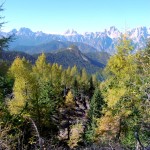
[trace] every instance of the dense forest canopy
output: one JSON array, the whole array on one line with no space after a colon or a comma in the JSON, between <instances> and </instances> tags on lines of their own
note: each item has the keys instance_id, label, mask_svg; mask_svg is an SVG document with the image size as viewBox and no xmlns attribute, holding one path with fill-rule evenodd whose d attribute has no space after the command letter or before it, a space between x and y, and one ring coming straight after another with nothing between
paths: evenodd
<instances>
[{"instance_id":1,"label":"dense forest canopy","mask_svg":"<svg viewBox=\"0 0 150 150\"><path fill-rule=\"evenodd\" d=\"M117 51L115 55L111 56L103 72L103 81L98 80L96 74L91 75L83 68L79 70L77 69L76 65L63 69L62 66L55 63L51 64L46 62L46 56L43 52L34 63L32 63L26 59L18 57L9 65L9 63L1 58L0 63L0 149L24 149L70 149L83 148L112 149L136 149L138 150L150 146L150 42L147 43L147 47L143 50L133 53L132 52L133 48L130 41L126 35L123 35L120 39L119 43L116 47ZM7 45L11 38L0 37L0 52L2 52ZM0 8L2 12L2 5ZM3 23L0 24L2 27Z\"/></svg>"}]
</instances>

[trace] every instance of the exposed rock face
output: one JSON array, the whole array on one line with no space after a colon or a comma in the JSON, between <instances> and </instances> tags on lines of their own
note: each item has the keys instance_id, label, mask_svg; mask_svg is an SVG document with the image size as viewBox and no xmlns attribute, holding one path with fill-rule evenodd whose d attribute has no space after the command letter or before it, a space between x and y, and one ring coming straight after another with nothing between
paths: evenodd
<instances>
[{"instance_id":1,"label":"exposed rock face","mask_svg":"<svg viewBox=\"0 0 150 150\"><path fill-rule=\"evenodd\" d=\"M89 98L87 96L83 96L79 95L74 98L75 103L75 107L71 108L69 108L65 107L60 109L59 112L60 116L59 117L59 136L58 136L60 140L69 140L71 132L71 127L72 125L81 124L83 128L84 131L85 128L88 120L87 115L87 114L89 107Z\"/></svg>"}]
</instances>

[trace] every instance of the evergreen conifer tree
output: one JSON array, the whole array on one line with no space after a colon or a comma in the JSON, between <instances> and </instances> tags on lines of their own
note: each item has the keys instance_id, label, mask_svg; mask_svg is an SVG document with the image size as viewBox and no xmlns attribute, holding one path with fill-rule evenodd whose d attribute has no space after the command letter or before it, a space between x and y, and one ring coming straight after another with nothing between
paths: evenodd
<instances>
[{"instance_id":1,"label":"evergreen conifer tree","mask_svg":"<svg viewBox=\"0 0 150 150\"><path fill-rule=\"evenodd\" d=\"M102 114L102 110L104 106L105 103L102 95L99 89L97 89L99 88L95 89L94 94L90 102L90 109L88 115L89 119L89 123L87 127L87 129L85 135L87 142L93 142L94 140L95 132L96 126L97 128L96 122L97 118L100 118Z\"/></svg>"},{"instance_id":2,"label":"evergreen conifer tree","mask_svg":"<svg viewBox=\"0 0 150 150\"><path fill-rule=\"evenodd\" d=\"M8 49L9 43L11 40L12 42L13 35L7 37L3 36L0 36L0 60L2 57L2 51L6 49L7 47ZM5 23L6 22L2 21L0 23L0 33L2 29L2 27ZM3 10L3 4L1 4L0 7L0 12L4 11ZM0 15L0 19L1 21L4 17Z\"/></svg>"}]
</instances>

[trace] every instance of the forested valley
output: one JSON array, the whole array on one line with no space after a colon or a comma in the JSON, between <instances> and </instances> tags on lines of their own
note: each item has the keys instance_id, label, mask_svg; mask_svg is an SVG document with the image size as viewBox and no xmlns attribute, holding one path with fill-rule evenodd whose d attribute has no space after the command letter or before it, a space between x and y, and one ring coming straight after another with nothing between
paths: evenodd
<instances>
[{"instance_id":1,"label":"forested valley","mask_svg":"<svg viewBox=\"0 0 150 150\"><path fill-rule=\"evenodd\" d=\"M101 73L102 78L98 78L97 74L88 74L85 68L79 70L75 65L72 67L64 68L56 63L51 64L46 62L46 56L43 52L34 63L24 58L17 57L12 63L2 58L2 54L7 48L12 37L4 37L0 38L0 112L0 150L39 150L49 150L54 149L58 150L77 149L122 150L142 150L147 149L150 145L150 43L148 40L146 48L135 53L132 52L134 48L131 43L132 43L126 34L125 34L120 37L120 41L116 48L117 52L110 57L107 64ZM1 27L4 23L0 23Z\"/></svg>"}]
</instances>

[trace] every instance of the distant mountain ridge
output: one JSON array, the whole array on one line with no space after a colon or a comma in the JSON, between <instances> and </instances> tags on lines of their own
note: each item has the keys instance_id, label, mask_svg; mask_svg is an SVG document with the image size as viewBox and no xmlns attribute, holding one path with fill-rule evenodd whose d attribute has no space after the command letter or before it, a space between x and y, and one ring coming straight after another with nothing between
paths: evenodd
<instances>
[{"instance_id":1,"label":"distant mountain ridge","mask_svg":"<svg viewBox=\"0 0 150 150\"><path fill-rule=\"evenodd\" d=\"M77 42L63 41L65 42L59 41L51 41L47 43L46 43L33 46L29 46L21 45L17 46L14 48L11 49L14 51L20 51L25 52L29 54L36 54L44 52L44 53L55 52L58 50L62 49L67 48L72 45L74 45L78 46L79 49L84 53L92 52L96 52L98 50L93 47L89 45L82 43Z\"/></svg>"},{"instance_id":2,"label":"distant mountain ridge","mask_svg":"<svg viewBox=\"0 0 150 150\"><path fill-rule=\"evenodd\" d=\"M107 31L106 29L102 32L85 32L84 34L80 34L73 30L67 30L63 35L53 34L48 34L41 32L32 32L30 29L26 28L20 28L20 30L13 29L13 30L7 33L3 32L0 33L1 35L14 34L16 35L16 39L12 44L11 42L10 48L13 49L16 47L21 46L35 46L48 43L52 41L70 42L74 42L87 44L98 50L98 51L107 52L111 54L113 54L115 51L115 45L117 44L121 34L122 34L116 27L112 26ZM150 28L144 27L137 27L139 28L135 28L128 31L127 32L135 48L135 51L143 48L146 46L146 42L149 37L150 39Z\"/></svg>"}]
</instances>

